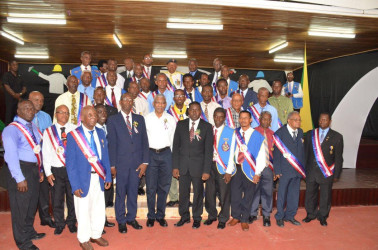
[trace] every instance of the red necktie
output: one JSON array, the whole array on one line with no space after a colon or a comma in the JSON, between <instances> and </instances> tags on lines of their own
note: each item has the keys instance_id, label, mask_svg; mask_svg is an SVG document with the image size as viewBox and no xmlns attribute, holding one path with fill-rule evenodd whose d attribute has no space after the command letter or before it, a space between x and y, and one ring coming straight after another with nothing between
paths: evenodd
<instances>
[{"instance_id":1,"label":"red necktie","mask_svg":"<svg viewBox=\"0 0 378 250\"><path fill-rule=\"evenodd\" d=\"M241 91L241 94L244 101L244 91Z\"/></svg>"},{"instance_id":2,"label":"red necktie","mask_svg":"<svg viewBox=\"0 0 378 250\"><path fill-rule=\"evenodd\" d=\"M111 88L112 93L111 94L112 105L116 108L117 108L117 105L115 96L114 92L114 88Z\"/></svg>"},{"instance_id":3,"label":"red necktie","mask_svg":"<svg viewBox=\"0 0 378 250\"><path fill-rule=\"evenodd\" d=\"M190 130L190 142L192 142L194 138L194 128L195 122L192 122L192 126Z\"/></svg>"},{"instance_id":4,"label":"red necktie","mask_svg":"<svg viewBox=\"0 0 378 250\"><path fill-rule=\"evenodd\" d=\"M244 159L244 153L240 151L240 147L239 150L238 158L237 160L240 165L243 163ZM245 132L242 132L242 136L245 143L245 136L244 138Z\"/></svg>"},{"instance_id":5,"label":"red necktie","mask_svg":"<svg viewBox=\"0 0 378 250\"><path fill-rule=\"evenodd\" d=\"M66 140L67 136L65 131L65 127L61 127L60 130L61 128L61 139L63 143L64 147L66 147L67 143L67 138Z\"/></svg>"}]
</instances>

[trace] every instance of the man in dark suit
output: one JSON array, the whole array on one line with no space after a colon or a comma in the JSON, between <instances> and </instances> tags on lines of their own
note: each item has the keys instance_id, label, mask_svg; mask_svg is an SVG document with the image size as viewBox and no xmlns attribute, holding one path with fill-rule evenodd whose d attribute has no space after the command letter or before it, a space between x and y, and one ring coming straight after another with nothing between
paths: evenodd
<instances>
[{"instance_id":1,"label":"man in dark suit","mask_svg":"<svg viewBox=\"0 0 378 250\"><path fill-rule=\"evenodd\" d=\"M201 217L203 210L203 181L209 180L213 154L213 131L211 125L200 118L201 114L201 105L197 102L192 102L188 108L189 118L178 122L174 135L173 148L173 177L179 179L179 211L181 218L175 226L179 227L190 222L189 202L191 185L192 183L194 193L192 210L193 212L193 228L196 229L200 227Z\"/></svg>"},{"instance_id":2,"label":"man in dark suit","mask_svg":"<svg viewBox=\"0 0 378 250\"><path fill-rule=\"evenodd\" d=\"M307 215L303 222L307 223L317 218L322 226L327 226L327 220L331 207L331 200L333 182L337 182L341 174L343 162L343 136L330 128L331 120L331 115L328 113L321 113L319 119L319 128L307 132L305 139L306 172L307 176L306 181L306 187L305 206ZM320 189L319 210L318 207L318 198L319 189Z\"/></svg>"},{"instance_id":3,"label":"man in dark suit","mask_svg":"<svg viewBox=\"0 0 378 250\"><path fill-rule=\"evenodd\" d=\"M277 212L275 215L278 227L284 227L284 221L288 221L295 225L301 225L294 217L297 212L299 199L300 185L301 177L305 178L305 172L303 164L304 162L304 148L302 140L303 136L303 132L300 128L301 120L299 113L295 111L289 114L288 119L288 124L277 130L273 137L275 142L273 154L273 164L276 177L280 179L279 184L277 198ZM285 208L285 202L286 204L286 211Z\"/></svg>"},{"instance_id":4,"label":"man in dark suit","mask_svg":"<svg viewBox=\"0 0 378 250\"><path fill-rule=\"evenodd\" d=\"M150 91L154 92L158 88L156 84L155 83L155 77L159 72L160 74L160 68L158 67L154 67L152 66L153 60L151 54L145 54L143 58L143 74L145 78L149 79L150 83Z\"/></svg>"},{"instance_id":5,"label":"man in dark suit","mask_svg":"<svg viewBox=\"0 0 378 250\"><path fill-rule=\"evenodd\" d=\"M94 92L93 98L93 102L94 106L102 104L104 105L107 113L108 118L109 117L118 113L118 110L112 106L108 105L105 101L106 95L105 89L102 87L97 87Z\"/></svg>"},{"instance_id":6,"label":"man in dark suit","mask_svg":"<svg viewBox=\"0 0 378 250\"><path fill-rule=\"evenodd\" d=\"M189 72L187 72L193 76L194 86L199 86L199 82L202 73L198 70L198 63L196 59L195 58L191 58L190 60L189 58L188 64Z\"/></svg>"},{"instance_id":7,"label":"man in dark suit","mask_svg":"<svg viewBox=\"0 0 378 250\"><path fill-rule=\"evenodd\" d=\"M104 131L95 127L97 120L97 115L96 110L90 105L84 107L81 113L81 119L82 125L69 133L67 137L66 158L66 169L69 180L74 196L74 201L75 211L78 223L77 236L82 249L93 249L89 241L93 242L101 246L107 246L108 242L101 237L105 222L105 209L104 188L109 190L111 183L111 177L108 150L106 137Z\"/></svg>"},{"instance_id":8,"label":"man in dark suit","mask_svg":"<svg viewBox=\"0 0 378 250\"><path fill-rule=\"evenodd\" d=\"M210 74L208 78L209 78L210 83L213 88L213 89L216 93L216 83L219 78L221 78L221 74L222 60L220 58L216 58L213 60L213 64L214 72Z\"/></svg>"},{"instance_id":9,"label":"man in dark suit","mask_svg":"<svg viewBox=\"0 0 378 250\"><path fill-rule=\"evenodd\" d=\"M149 160L149 146L145 123L143 116L132 113L131 110L133 106L133 99L130 93L123 94L119 103L121 107L121 112L109 118L107 123L108 131L108 135L111 169L113 177L115 176L117 181L116 186L116 194L115 207L116 219L118 223L118 228L120 233L127 233L126 223L130 225L135 229L143 229L136 220L138 188L140 179L145 173ZM127 213L125 217L125 201L127 195Z\"/></svg>"},{"instance_id":10,"label":"man in dark suit","mask_svg":"<svg viewBox=\"0 0 378 250\"><path fill-rule=\"evenodd\" d=\"M234 92L241 94L243 98L243 106L242 104L243 110L247 110L249 106L250 107L251 107L255 104L258 103L257 95L253 90L248 88L249 80L249 79L248 75L244 74L242 74L239 78L238 84L239 82L239 88L231 94L231 98Z\"/></svg>"}]
</instances>

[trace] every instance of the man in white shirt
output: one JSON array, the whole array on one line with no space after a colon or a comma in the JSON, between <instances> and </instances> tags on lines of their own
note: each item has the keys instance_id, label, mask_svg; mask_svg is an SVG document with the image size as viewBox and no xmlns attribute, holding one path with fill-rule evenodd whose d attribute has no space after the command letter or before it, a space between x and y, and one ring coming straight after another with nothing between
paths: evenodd
<instances>
[{"instance_id":1,"label":"man in white shirt","mask_svg":"<svg viewBox=\"0 0 378 250\"><path fill-rule=\"evenodd\" d=\"M109 59L107 62L107 70L110 71L114 71L116 72L117 68L117 61L114 59ZM116 86L121 89L124 89L125 79L121 74L117 73L115 74L117 74ZM101 86L105 88L107 84L108 86L107 80L107 76L108 72L103 73L106 80L104 82L104 86L101 84L101 80L104 80L104 78L101 76L98 77L96 83L96 87Z\"/></svg>"},{"instance_id":2,"label":"man in white shirt","mask_svg":"<svg viewBox=\"0 0 378 250\"><path fill-rule=\"evenodd\" d=\"M146 172L146 186L147 194L148 214L147 227L153 227L155 219L162 227L169 226L168 225L165 219L166 200L170 188L172 172L172 153L171 151L176 123L173 117L164 111L167 104L164 95L160 94L155 96L153 104L154 106L154 111L145 116L146 126L149 143L150 164ZM154 208L157 202L157 209Z\"/></svg>"},{"instance_id":3,"label":"man in white shirt","mask_svg":"<svg viewBox=\"0 0 378 250\"><path fill-rule=\"evenodd\" d=\"M106 96L110 102L112 106L118 109L119 112L121 109L121 105L120 107L119 102L120 100L122 95L125 91L116 85L117 79L117 73L114 71L110 71L110 69L107 73L107 78L108 84L105 89L106 93Z\"/></svg>"},{"instance_id":4,"label":"man in white shirt","mask_svg":"<svg viewBox=\"0 0 378 250\"><path fill-rule=\"evenodd\" d=\"M139 91L139 87L137 83L135 82L130 82L129 84L128 93L130 93L133 99L133 103L132 112L139 115L146 116L149 112L148 104L146 100L139 96L138 97Z\"/></svg>"},{"instance_id":5,"label":"man in white shirt","mask_svg":"<svg viewBox=\"0 0 378 250\"><path fill-rule=\"evenodd\" d=\"M211 86L209 85L205 85L207 86L203 86L202 91L202 95L203 101L200 103L202 111L201 118L208 122L214 126L215 125L214 121L213 114L216 108L221 107L221 105L217 103L212 101L213 94L213 90Z\"/></svg>"},{"instance_id":6,"label":"man in white shirt","mask_svg":"<svg viewBox=\"0 0 378 250\"><path fill-rule=\"evenodd\" d=\"M67 79L67 83L68 91L62 94L56 99L55 104L55 111L58 106L59 106L63 104L67 106L70 112L69 122L70 122L75 125L76 125L81 122L80 121L80 115L82 108L86 106L87 105L91 105L91 102L88 96L77 91L78 87L78 79L74 76L70 75ZM54 116L53 123L57 122L54 112Z\"/></svg>"},{"instance_id":7,"label":"man in white shirt","mask_svg":"<svg viewBox=\"0 0 378 250\"><path fill-rule=\"evenodd\" d=\"M265 138L257 131L251 128L252 117L248 111L241 111L239 115L239 120L241 127L235 130L235 137L232 138L237 141L230 144L236 143L236 147L230 154L229 160L225 176L226 183L231 182L231 215L233 218L227 225L234 226L240 222L243 231L248 231L249 229L248 221L250 214L255 189L261 174L265 167L265 150L263 143ZM236 164L236 173L233 177L232 174L235 170L235 162Z\"/></svg>"},{"instance_id":8,"label":"man in white shirt","mask_svg":"<svg viewBox=\"0 0 378 250\"><path fill-rule=\"evenodd\" d=\"M69 116L70 115L69 110L66 105L61 105L56 108L55 116L57 120L57 123L46 129L43 135L43 144L42 148L43 154L43 166L48 181L52 188L52 201L55 224L55 228L54 235L60 235L67 224L71 233L77 232L75 210L73 197L65 166L65 152L67 143L66 139L69 132L76 128L76 126L68 122ZM64 217L64 203L65 199L67 206L67 216L65 221Z\"/></svg>"}]
</instances>

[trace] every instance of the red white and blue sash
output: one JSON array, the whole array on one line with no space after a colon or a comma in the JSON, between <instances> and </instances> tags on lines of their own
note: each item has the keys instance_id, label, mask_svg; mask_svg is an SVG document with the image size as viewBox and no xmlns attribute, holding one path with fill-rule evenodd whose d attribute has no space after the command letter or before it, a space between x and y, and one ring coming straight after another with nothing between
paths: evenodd
<instances>
[{"instance_id":1,"label":"red white and blue sash","mask_svg":"<svg viewBox=\"0 0 378 250\"><path fill-rule=\"evenodd\" d=\"M173 92L175 91L175 87L173 85L170 81L169 77L167 77L168 82L167 87L167 89Z\"/></svg>"},{"instance_id":2,"label":"red white and blue sash","mask_svg":"<svg viewBox=\"0 0 378 250\"><path fill-rule=\"evenodd\" d=\"M172 105L167 112L171 115L172 115L175 120L176 124L179 120L180 122L180 120L179 116L175 110L173 105Z\"/></svg>"},{"instance_id":3,"label":"red white and blue sash","mask_svg":"<svg viewBox=\"0 0 378 250\"><path fill-rule=\"evenodd\" d=\"M214 156L214 161L216 161L224 170L225 173L227 169L227 165L225 164L220 156L218 149L218 147L217 143L219 143L219 140L218 142L214 141L213 149L214 151L213 158ZM222 131L219 132L222 133Z\"/></svg>"},{"instance_id":4,"label":"red white and blue sash","mask_svg":"<svg viewBox=\"0 0 378 250\"><path fill-rule=\"evenodd\" d=\"M65 157L66 159L65 152L66 148L63 143L58 134L58 132L56 126L57 125L53 125L45 130L50 140L52 146L58 157L58 158L63 165L64 167L65 165Z\"/></svg>"},{"instance_id":5,"label":"red white and blue sash","mask_svg":"<svg viewBox=\"0 0 378 250\"><path fill-rule=\"evenodd\" d=\"M150 79L150 78L147 72L146 71L145 67L143 67L143 74L145 78Z\"/></svg>"},{"instance_id":6,"label":"red white and blue sash","mask_svg":"<svg viewBox=\"0 0 378 250\"><path fill-rule=\"evenodd\" d=\"M251 168L253 172L253 176L254 175L256 167L256 161L252 154L249 152L248 147L240 132L241 128L237 128L236 130L235 128L236 140L237 144L239 148L239 152L243 153L244 155L245 161L246 159ZM241 164L242 166L242 163L238 163Z\"/></svg>"},{"instance_id":7,"label":"red white and blue sash","mask_svg":"<svg viewBox=\"0 0 378 250\"><path fill-rule=\"evenodd\" d=\"M160 94L159 90L157 90L152 92L151 92L153 99L154 99L157 94Z\"/></svg>"},{"instance_id":8,"label":"red white and blue sash","mask_svg":"<svg viewBox=\"0 0 378 250\"><path fill-rule=\"evenodd\" d=\"M107 95L105 95L105 100L104 100L106 104L106 105L114 107L113 106L112 102L109 100L109 99Z\"/></svg>"},{"instance_id":9,"label":"red white and blue sash","mask_svg":"<svg viewBox=\"0 0 378 250\"><path fill-rule=\"evenodd\" d=\"M281 128L283 125L279 118L278 119L278 128Z\"/></svg>"},{"instance_id":10,"label":"red white and blue sash","mask_svg":"<svg viewBox=\"0 0 378 250\"><path fill-rule=\"evenodd\" d=\"M260 114L255 106L250 106L252 107L248 107L253 118L256 122L258 125L258 126L260 125L260 121L259 120Z\"/></svg>"},{"instance_id":11,"label":"red white and blue sash","mask_svg":"<svg viewBox=\"0 0 378 250\"><path fill-rule=\"evenodd\" d=\"M80 93L79 108L78 112L77 117L78 124L76 125L80 125L81 123L81 111L83 107L87 104L89 99L88 96L83 93Z\"/></svg>"},{"instance_id":12,"label":"red white and blue sash","mask_svg":"<svg viewBox=\"0 0 378 250\"><path fill-rule=\"evenodd\" d=\"M31 132L31 131L20 122L19 121L15 121L9 124L12 125L18 128L22 133L25 137L33 151L37 159L38 165L39 170L41 170L42 164L42 153L41 149L42 135L41 131L37 128L39 134L41 139L40 143L38 143L36 138Z\"/></svg>"},{"instance_id":13,"label":"red white and blue sash","mask_svg":"<svg viewBox=\"0 0 378 250\"><path fill-rule=\"evenodd\" d=\"M227 126L233 129L235 129L235 122L234 122L232 113L231 108L228 108L226 111L226 120L225 118L226 124Z\"/></svg>"},{"instance_id":14,"label":"red white and blue sash","mask_svg":"<svg viewBox=\"0 0 378 250\"><path fill-rule=\"evenodd\" d=\"M329 167L325 160L321 147L321 145L319 135L319 129L314 129L312 132L312 142L314 154L315 158L320 169L323 174L326 178L332 176L334 172L335 163Z\"/></svg>"},{"instance_id":15,"label":"red white and blue sash","mask_svg":"<svg viewBox=\"0 0 378 250\"><path fill-rule=\"evenodd\" d=\"M208 122L208 120L201 106L201 117L204 121Z\"/></svg>"},{"instance_id":16,"label":"red white and blue sash","mask_svg":"<svg viewBox=\"0 0 378 250\"><path fill-rule=\"evenodd\" d=\"M147 100L147 96L141 92L139 92L138 96L145 99L146 100Z\"/></svg>"},{"instance_id":17,"label":"red white and blue sash","mask_svg":"<svg viewBox=\"0 0 378 250\"><path fill-rule=\"evenodd\" d=\"M277 147L290 164L291 165L292 165L295 170L303 176L303 178L306 178L305 170L303 165L302 164L290 151L284 144L280 138L276 135L273 135L273 138L275 143Z\"/></svg>"},{"instance_id":18,"label":"red white and blue sash","mask_svg":"<svg viewBox=\"0 0 378 250\"><path fill-rule=\"evenodd\" d=\"M95 154L90 147L85 137L78 128L72 131L71 132L71 133L73 137L83 154L88 161L89 163L96 172L100 177L101 179L105 180L106 174L105 169L102 165L101 161L100 160Z\"/></svg>"},{"instance_id":19,"label":"red white and blue sash","mask_svg":"<svg viewBox=\"0 0 378 250\"><path fill-rule=\"evenodd\" d=\"M102 74L102 75L98 77L99 82L101 86L101 87L105 88L108 84L104 74Z\"/></svg>"}]
</instances>

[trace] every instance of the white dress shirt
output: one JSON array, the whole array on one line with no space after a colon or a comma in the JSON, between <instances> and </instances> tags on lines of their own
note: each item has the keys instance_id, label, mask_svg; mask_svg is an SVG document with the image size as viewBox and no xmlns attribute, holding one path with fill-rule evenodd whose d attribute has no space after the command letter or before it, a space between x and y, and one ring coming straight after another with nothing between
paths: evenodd
<instances>
[{"instance_id":1,"label":"white dress shirt","mask_svg":"<svg viewBox=\"0 0 378 250\"><path fill-rule=\"evenodd\" d=\"M145 77L149 78L147 79L150 79L152 68L152 66L147 67L149 66L142 66L144 67L144 71L149 75Z\"/></svg>"},{"instance_id":2,"label":"white dress shirt","mask_svg":"<svg viewBox=\"0 0 378 250\"><path fill-rule=\"evenodd\" d=\"M149 112L148 102L142 97L137 96L134 100L135 105L136 109L136 114L143 115L141 116L146 116Z\"/></svg>"},{"instance_id":3,"label":"white dress shirt","mask_svg":"<svg viewBox=\"0 0 378 250\"><path fill-rule=\"evenodd\" d=\"M102 129L105 133L106 136L107 134L107 129L106 124L102 125L98 123L97 122L95 126L98 128Z\"/></svg>"},{"instance_id":4,"label":"white dress shirt","mask_svg":"<svg viewBox=\"0 0 378 250\"><path fill-rule=\"evenodd\" d=\"M296 138L298 135L298 130L296 129L295 131L293 128L292 129L288 123L287 126L286 126L288 130L291 137L293 137L293 132L297 133L296 134Z\"/></svg>"},{"instance_id":5,"label":"white dress shirt","mask_svg":"<svg viewBox=\"0 0 378 250\"><path fill-rule=\"evenodd\" d=\"M96 146L98 154L100 159L102 159L101 149L101 145L99 139L96 129L94 127L94 134L93 132L94 139ZM83 125L85 124L82 125L84 132L84 134L88 142L88 146L90 146L91 136L92 135L88 132L91 131Z\"/></svg>"},{"instance_id":6,"label":"white dress shirt","mask_svg":"<svg viewBox=\"0 0 378 250\"><path fill-rule=\"evenodd\" d=\"M165 111L159 119L154 111L150 113L145 116L146 127L148 138L149 143L149 147L155 149L160 149L170 146L172 149L174 133L176 128L176 123L173 117Z\"/></svg>"},{"instance_id":7,"label":"white dress shirt","mask_svg":"<svg viewBox=\"0 0 378 250\"><path fill-rule=\"evenodd\" d=\"M221 107L221 105L217 103L212 101L208 104L205 103L203 100L200 104L201 106L202 111L205 113L205 111L206 105L207 105L208 113L208 122L214 126L215 125L214 121L213 114L216 108Z\"/></svg>"},{"instance_id":8,"label":"white dress shirt","mask_svg":"<svg viewBox=\"0 0 378 250\"><path fill-rule=\"evenodd\" d=\"M82 63L80 66L82 73L83 71L87 71L91 72L91 65L84 66Z\"/></svg>"},{"instance_id":9,"label":"white dress shirt","mask_svg":"<svg viewBox=\"0 0 378 250\"><path fill-rule=\"evenodd\" d=\"M217 72L214 72L214 76L212 80L212 83L216 83L218 79L219 79L221 75L221 71Z\"/></svg>"},{"instance_id":10,"label":"white dress shirt","mask_svg":"<svg viewBox=\"0 0 378 250\"><path fill-rule=\"evenodd\" d=\"M106 93L106 95L111 103L112 101L112 88L114 89L114 93L117 104L118 111L122 110L121 109L121 105L119 103L120 100L122 95L122 89L117 86L111 87L113 86L107 85L105 89Z\"/></svg>"},{"instance_id":11,"label":"white dress shirt","mask_svg":"<svg viewBox=\"0 0 378 250\"><path fill-rule=\"evenodd\" d=\"M124 86L125 78L121 75L118 73L117 72L117 77L116 86L122 89L124 88ZM102 86L101 85L99 80L97 77L96 83L96 87ZM107 80L107 73L108 72L104 73L104 76Z\"/></svg>"},{"instance_id":12,"label":"white dress shirt","mask_svg":"<svg viewBox=\"0 0 378 250\"><path fill-rule=\"evenodd\" d=\"M127 116L129 116L128 120L129 120L131 127L133 127L132 122L132 113L131 111L128 115L121 110L121 113L124 119L126 124L127 124L126 117Z\"/></svg>"},{"instance_id":13,"label":"white dress shirt","mask_svg":"<svg viewBox=\"0 0 378 250\"><path fill-rule=\"evenodd\" d=\"M48 176L52 174L51 169L51 167L63 167L62 163L59 159L57 154L48 135L46 129L43 134L43 142L42 146L43 158L43 165L46 176ZM68 136L68 133L76 128L76 126L70 123L67 123L63 126L59 125L61 124L55 123L56 127L59 138L61 139L61 128L65 126L65 132ZM54 138L51 139L55 140Z\"/></svg>"},{"instance_id":14,"label":"white dress shirt","mask_svg":"<svg viewBox=\"0 0 378 250\"><path fill-rule=\"evenodd\" d=\"M58 97L55 102L55 107L54 111L53 122L54 124L58 122L57 121L55 115L55 111L57 107L64 104L65 105L66 105L70 113L70 116L69 121L71 121L73 115L71 111L72 105L72 95L74 95L76 100L76 116L79 110L80 96L80 92L78 91L75 92L75 94L73 94L68 91L58 96ZM87 102L84 106L89 105L93 105L88 97ZM78 115L77 118L78 119L79 119Z\"/></svg>"},{"instance_id":15,"label":"white dress shirt","mask_svg":"<svg viewBox=\"0 0 378 250\"><path fill-rule=\"evenodd\" d=\"M266 167L265 156L265 149L262 142L257 158L256 157L255 175L261 175L261 173L264 169ZM236 146L235 151L231 151L227 169L226 172L227 173L231 175L235 168L235 163L238 164L242 164L237 161L239 153L239 146ZM245 143L248 145L251 136L254 131L254 129L250 127L245 131L242 128L240 131L241 135L244 132L245 134L244 133ZM235 145L236 141L236 137L235 132L232 139L231 148Z\"/></svg>"}]
</instances>

